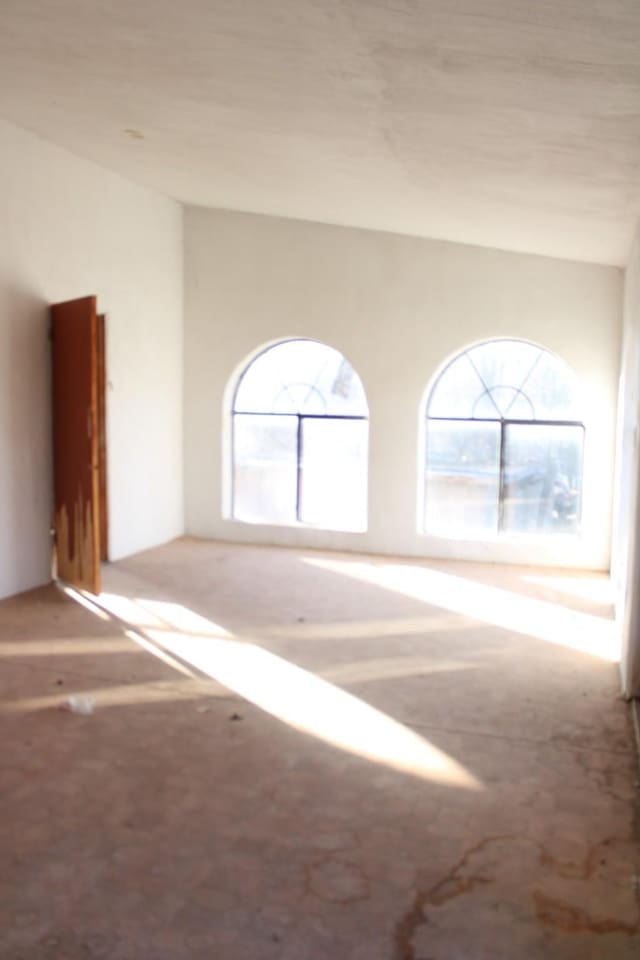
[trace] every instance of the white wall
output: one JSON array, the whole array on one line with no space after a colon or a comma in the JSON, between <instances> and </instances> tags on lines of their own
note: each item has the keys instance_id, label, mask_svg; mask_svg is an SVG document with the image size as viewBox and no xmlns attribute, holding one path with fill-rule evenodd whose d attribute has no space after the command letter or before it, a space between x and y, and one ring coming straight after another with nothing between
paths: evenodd
<instances>
[{"instance_id":1,"label":"white wall","mask_svg":"<svg viewBox=\"0 0 640 960\"><path fill-rule=\"evenodd\" d=\"M612 573L617 592L617 624L621 637L621 668L624 694L640 696L640 537L638 533L638 520L640 516L640 459L639 442L640 414L640 230L636 235L625 277L622 364L620 384L620 409L617 459L618 469Z\"/></svg>"},{"instance_id":2,"label":"white wall","mask_svg":"<svg viewBox=\"0 0 640 960\"><path fill-rule=\"evenodd\" d=\"M185 465L187 529L192 534L231 540L369 550L375 552L552 564L604 569L609 567L613 469L620 344L622 274L618 269L400 236L251 215L191 208L185 212ZM585 475L582 536L533 541L497 539L492 542L456 542L418 534L417 497L419 416L426 386L445 360L470 343L502 336L530 339L558 354L574 368L584 389ZM344 353L362 377L369 400L371 422L370 445L369 531L365 534L340 534L306 528L244 525L223 515L223 478L228 472L228 403L234 378L255 349L278 339L300 336L320 339Z\"/></svg>"},{"instance_id":3,"label":"white wall","mask_svg":"<svg viewBox=\"0 0 640 960\"><path fill-rule=\"evenodd\" d=\"M175 204L8 124L0 124L0 597L50 580L51 470L48 304L96 293L99 309L107 314L108 430L110 553L114 559L170 539L183 532L182 437L182 209Z\"/></svg>"}]
</instances>

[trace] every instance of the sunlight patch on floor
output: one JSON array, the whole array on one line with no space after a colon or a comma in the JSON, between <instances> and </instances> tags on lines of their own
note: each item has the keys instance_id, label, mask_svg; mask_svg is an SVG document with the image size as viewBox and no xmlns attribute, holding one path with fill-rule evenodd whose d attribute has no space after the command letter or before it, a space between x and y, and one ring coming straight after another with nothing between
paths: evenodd
<instances>
[{"instance_id":1,"label":"sunlight patch on floor","mask_svg":"<svg viewBox=\"0 0 640 960\"><path fill-rule=\"evenodd\" d=\"M93 605L125 622L134 640L138 635L167 655L176 657L181 666L188 665L286 723L337 747L367 759L433 782L470 790L483 790L482 783L467 769L421 736L365 702L326 681L253 643L234 638L223 628L179 604L141 598L132 599L113 594L105 594L85 604L90 610ZM195 626L205 627L203 634L193 633ZM125 612L131 616L125 620L121 615ZM149 626L149 617L153 617L153 626Z\"/></svg>"},{"instance_id":2,"label":"sunlight patch on floor","mask_svg":"<svg viewBox=\"0 0 640 960\"><path fill-rule=\"evenodd\" d=\"M472 580L422 567L399 564L376 563L305 556L303 562L313 567L355 579L501 628L565 647L612 662L619 661L620 651L612 621L500 588L478 583Z\"/></svg>"},{"instance_id":3,"label":"sunlight patch on floor","mask_svg":"<svg viewBox=\"0 0 640 960\"><path fill-rule=\"evenodd\" d=\"M140 705L151 703L199 699L206 697L221 697L228 693L221 684L202 678L196 678L192 680L176 681L150 681L145 683L104 686L76 691L68 697L60 693L49 695L2 702L0 706L0 713L21 713L51 708L66 709L66 704L71 697L90 702L95 709L108 707Z\"/></svg>"},{"instance_id":4,"label":"sunlight patch on floor","mask_svg":"<svg viewBox=\"0 0 640 960\"><path fill-rule=\"evenodd\" d=\"M440 660L435 661L431 658L400 657L396 658L379 658L353 661L323 668L317 672L322 678L331 682L342 684L362 683L416 676L428 676L440 673L448 673L477 668L477 664L469 664L458 661Z\"/></svg>"},{"instance_id":5,"label":"sunlight patch on floor","mask_svg":"<svg viewBox=\"0 0 640 960\"><path fill-rule=\"evenodd\" d=\"M135 652L128 641L120 639L88 637L86 640L78 639L33 640L9 642L0 642L0 658L11 657L33 657L92 655L100 655Z\"/></svg>"},{"instance_id":6,"label":"sunlight patch on floor","mask_svg":"<svg viewBox=\"0 0 640 960\"><path fill-rule=\"evenodd\" d=\"M565 594L590 601L595 604L599 604L606 608L612 606L615 600L613 584L609 577L604 575L599 577L573 576L527 575L522 577L523 581L549 588Z\"/></svg>"},{"instance_id":7,"label":"sunlight patch on floor","mask_svg":"<svg viewBox=\"0 0 640 960\"><path fill-rule=\"evenodd\" d=\"M436 782L468 789L478 789L482 786L475 777L449 756L409 729L368 704L307 671L253 644L234 640L187 636L179 632L149 630L148 635L159 644L246 699L294 727L367 759L384 763L396 769Z\"/></svg>"},{"instance_id":8,"label":"sunlight patch on floor","mask_svg":"<svg viewBox=\"0 0 640 960\"><path fill-rule=\"evenodd\" d=\"M425 617L413 617L378 619L373 620L361 618L355 620L271 625L254 631L258 636L278 640L282 639L307 640L334 640L338 639L351 640L390 637L410 636L454 630L460 630L478 625L475 620L450 613Z\"/></svg>"}]
</instances>

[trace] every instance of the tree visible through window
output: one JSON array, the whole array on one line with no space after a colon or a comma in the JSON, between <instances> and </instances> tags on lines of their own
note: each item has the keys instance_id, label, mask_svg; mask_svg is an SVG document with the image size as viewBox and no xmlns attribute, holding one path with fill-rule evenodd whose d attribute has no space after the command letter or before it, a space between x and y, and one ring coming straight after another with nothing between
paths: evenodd
<instances>
[{"instance_id":1,"label":"tree visible through window","mask_svg":"<svg viewBox=\"0 0 640 960\"><path fill-rule=\"evenodd\" d=\"M575 377L570 369L553 354L532 344L515 340L495 340L467 349L446 367L431 390L427 408L424 530L428 532L457 537L489 535L493 533L576 533L580 523L584 427L579 418Z\"/></svg>"},{"instance_id":2,"label":"tree visible through window","mask_svg":"<svg viewBox=\"0 0 640 960\"><path fill-rule=\"evenodd\" d=\"M299 522L330 529L356 531L366 529L367 506L368 411L364 390L360 379L348 362L338 351L313 340L288 340L264 350L245 370L236 389L233 406L233 471L232 514L234 518L250 522L285 524Z\"/></svg>"}]
</instances>

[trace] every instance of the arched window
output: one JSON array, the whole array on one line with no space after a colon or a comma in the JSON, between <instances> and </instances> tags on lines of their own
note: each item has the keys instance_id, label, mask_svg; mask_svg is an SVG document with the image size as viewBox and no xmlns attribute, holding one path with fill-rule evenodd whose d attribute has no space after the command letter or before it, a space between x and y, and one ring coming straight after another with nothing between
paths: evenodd
<instances>
[{"instance_id":1,"label":"arched window","mask_svg":"<svg viewBox=\"0 0 640 960\"><path fill-rule=\"evenodd\" d=\"M288 340L266 349L253 360L241 376L233 400L233 459L232 514L234 518L249 522L276 524L302 523L336 530L359 531L367 528L368 408L362 382L346 359L336 350L313 340Z\"/></svg>"},{"instance_id":2,"label":"arched window","mask_svg":"<svg viewBox=\"0 0 640 960\"><path fill-rule=\"evenodd\" d=\"M436 380L427 404L424 531L450 537L529 533L544 534L577 532L580 524L584 428L577 407L577 385L572 371L555 355L531 343L515 340L495 340L471 347L452 360Z\"/></svg>"}]
</instances>

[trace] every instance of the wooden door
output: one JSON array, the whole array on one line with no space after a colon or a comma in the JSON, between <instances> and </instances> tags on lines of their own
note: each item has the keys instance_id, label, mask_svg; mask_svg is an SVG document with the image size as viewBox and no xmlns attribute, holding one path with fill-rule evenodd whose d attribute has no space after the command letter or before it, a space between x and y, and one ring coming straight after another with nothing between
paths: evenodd
<instances>
[{"instance_id":1,"label":"wooden door","mask_svg":"<svg viewBox=\"0 0 640 960\"><path fill-rule=\"evenodd\" d=\"M92 296L55 305L51 309L53 411L53 456L56 554L58 578L72 585L96 594L100 592L100 521L99 496L98 335L96 297Z\"/></svg>"},{"instance_id":2,"label":"wooden door","mask_svg":"<svg viewBox=\"0 0 640 960\"><path fill-rule=\"evenodd\" d=\"M105 314L97 314L97 401L98 423L98 467L100 534L99 538L100 546L100 559L108 562L108 528L107 465L106 426L106 392L107 388L106 367L106 345Z\"/></svg>"}]
</instances>

